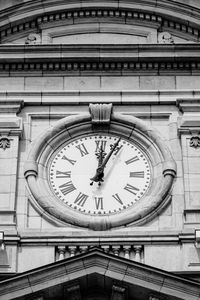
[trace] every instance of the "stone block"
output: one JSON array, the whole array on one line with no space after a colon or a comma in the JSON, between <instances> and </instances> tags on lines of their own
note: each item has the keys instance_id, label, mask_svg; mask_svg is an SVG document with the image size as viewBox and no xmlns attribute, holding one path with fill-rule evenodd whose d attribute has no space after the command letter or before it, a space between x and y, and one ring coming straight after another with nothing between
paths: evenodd
<instances>
[{"instance_id":1,"label":"stone block","mask_svg":"<svg viewBox=\"0 0 200 300\"><path fill-rule=\"evenodd\" d=\"M18 196L25 196L26 194L26 183L25 178L18 178L17 183L17 188Z\"/></svg>"},{"instance_id":2,"label":"stone block","mask_svg":"<svg viewBox=\"0 0 200 300\"><path fill-rule=\"evenodd\" d=\"M182 270L182 266L181 251L180 246L176 245L163 245L165 246L157 245L145 245L144 254L144 260L145 264L162 269L162 270L171 271Z\"/></svg>"},{"instance_id":3,"label":"stone block","mask_svg":"<svg viewBox=\"0 0 200 300\"><path fill-rule=\"evenodd\" d=\"M186 152L187 150L186 155L189 157L194 157L199 158L200 156L200 148L191 147L190 145L190 141L191 135L190 138L187 138L187 145Z\"/></svg>"},{"instance_id":4,"label":"stone block","mask_svg":"<svg viewBox=\"0 0 200 300\"><path fill-rule=\"evenodd\" d=\"M42 230L46 230L51 229L51 230L55 229L55 225L54 225L47 221L43 218L41 218L41 228ZM67 228L66 224L65 226L65 230Z\"/></svg>"},{"instance_id":5,"label":"stone block","mask_svg":"<svg viewBox=\"0 0 200 300\"><path fill-rule=\"evenodd\" d=\"M22 213L27 214L27 201L26 197L22 196L20 197L19 195L16 200L16 208L17 212L18 212Z\"/></svg>"},{"instance_id":6,"label":"stone block","mask_svg":"<svg viewBox=\"0 0 200 300\"><path fill-rule=\"evenodd\" d=\"M117 103L121 103L121 97L120 93L113 92L105 93L93 93L80 91L79 100L79 105L81 105L83 103L111 103L109 102Z\"/></svg>"},{"instance_id":7,"label":"stone block","mask_svg":"<svg viewBox=\"0 0 200 300\"><path fill-rule=\"evenodd\" d=\"M177 122L170 122L168 126L169 126L169 137L170 141L172 138L172 140L178 138L178 131ZM171 118L172 120L172 117Z\"/></svg>"},{"instance_id":8,"label":"stone block","mask_svg":"<svg viewBox=\"0 0 200 300\"><path fill-rule=\"evenodd\" d=\"M7 175L0 175L0 193L10 193L11 191L11 176Z\"/></svg>"},{"instance_id":9,"label":"stone block","mask_svg":"<svg viewBox=\"0 0 200 300\"><path fill-rule=\"evenodd\" d=\"M11 77L3 78L5 77L0 77L0 90L3 91L3 90L6 91L23 91L24 89L24 77Z\"/></svg>"},{"instance_id":10,"label":"stone block","mask_svg":"<svg viewBox=\"0 0 200 300\"><path fill-rule=\"evenodd\" d=\"M174 159L177 160L181 161L182 159L182 150L180 145L180 141L176 138L177 139L171 139L169 142L169 143L171 150Z\"/></svg>"},{"instance_id":11,"label":"stone block","mask_svg":"<svg viewBox=\"0 0 200 300\"><path fill-rule=\"evenodd\" d=\"M38 213L31 204L32 203L28 202L28 216L31 217L39 217L39 214Z\"/></svg>"},{"instance_id":12,"label":"stone block","mask_svg":"<svg viewBox=\"0 0 200 300\"><path fill-rule=\"evenodd\" d=\"M200 191L196 191L198 192L190 192L189 195L189 203L191 207L200 207Z\"/></svg>"},{"instance_id":13,"label":"stone block","mask_svg":"<svg viewBox=\"0 0 200 300\"><path fill-rule=\"evenodd\" d=\"M117 76L116 77L110 76L105 76L101 78L101 88L104 90L139 90L139 77L135 76L136 77L130 76L121 77Z\"/></svg>"},{"instance_id":14,"label":"stone block","mask_svg":"<svg viewBox=\"0 0 200 300\"><path fill-rule=\"evenodd\" d=\"M101 81L99 76L91 77L93 76L83 77L85 76L80 76L78 77L65 77L64 80L64 90L79 90L98 90L100 89Z\"/></svg>"},{"instance_id":15,"label":"stone block","mask_svg":"<svg viewBox=\"0 0 200 300\"><path fill-rule=\"evenodd\" d=\"M159 218L159 230L165 230L173 227L173 220L172 216L161 215Z\"/></svg>"},{"instance_id":16,"label":"stone block","mask_svg":"<svg viewBox=\"0 0 200 300\"><path fill-rule=\"evenodd\" d=\"M40 134L44 133L46 129L48 129L50 126L49 119L45 119L47 118L43 119L38 120L38 119L33 121L30 126L30 140L32 141L37 138Z\"/></svg>"},{"instance_id":17,"label":"stone block","mask_svg":"<svg viewBox=\"0 0 200 300\"><path fill-rule=\"evenodd\" d=\"M200 192L200 174L197 175L189 174L189 188L191 192Z\"/></svg>"},{"instance_id":18,"label":"stone block","mask_svg":"<svg viewBox=\"0 0 200 300\"><path fill-rule=\"evenodd\" d=\"M16 175L17 169L17 160L12 158L7 158L9 159L0 159L0 175Z\"/></svg>"},{"instance_id":19,"label":"stone block","mask_svg":"<svg viewBox=\"0 0 200 300\"><path fill-rule=\"evenodd\" d=\"M176 87L177 91L179 89L193 89L191 90L195 89L199 89L200 85L200 76L192 76L192 79L191 76L176 76Z\"/></svg>"},{"instance_id":20,"label":"stone block","mask_svg":"<svg viewBox=\"0 0 200 300\"><path fill-rule=\"evenodd\" d=\"M139 82L141 91L142 90L162 90L171 89L175 89L175 76L140 76Z\"/></svg>"},{"instance_id":21,"label":"stone block","mask_svg":"<svg viewBox=\"0 0 200 300\"><path fill-rule=\"evenodd\" d=\"M176 177L183 177L183 164L182 160L178 161L180 160L176 160L177 170ZM173 157L175 158L174 155ZM173 156L173 153L172 154Z\"/></svg>"},{"instance_id":22,"label":"stone block","mask_svg":"<svg viewBox=\"0 0 200 300\"><path fill-rule=\"evenodd\" d=\"M176 178L174 182L173 190L172 191L172 195L182 195L184 194L184 190L183 179L181 178Z\"/></svg>"},{"instance_id":23,"label":"stone block","mask_svg":"<svg viewBox=\"0 0 200 300\"><path fill-rule=\"evenodd\" d=\"M63 77L28 77L26 78L25 79L25 90L37 91L50 90L63 90Z\"/></svg>"},{"instance_id":24,"label":"stone block","mask_svg":"<svg viewBox=\"0 0 200 300\"><path fill-rule=\"evenodd\" d=\"M188 170L190 174L200 174L200 158L194 157L188 157Z\"/></svg>"},{"instance_id":25,"label":"stone block","mask_svg":"<svg viewBox=\"0 0 200 300\"><path fill-rule=\"evenodd\" d=\"M49 247L43 246L30 246L28 247L22 247L20 252L18 252L18 272L22 272L39 267L47 264L52 263L55 261L55 247L53 246L47 246Z\"/></svg>"},{"instance_id":26,"label":"stone block","mask_svg":"<svg viewBox=\"0 0 200 300\"><path fill-rule=\"evenodd\" d=\"M9 209L10 207L10 193L0 193L0 211L2 210Z\"/></svg>"},{"instance_id":27,"label":"stone block","mask_svg":"<svg viewBox=\"0 0 200 300\"><path fill-rule=\"evenodd\" d=\"M29 229L41 229L41 217L39 216L28 216L27 225Z\"/></svg>"},{"instance_id":28,"label":"stone block","mask_svg":"<svg viewBox=\"0 0 200 300\"><path fill-rule=\"evenodd\" d=\"M149 105L153 102L152 101L155 103L159 103L160 99L159 98L158 93L151 93L148 91L142 93L139 91L135 91L134 93L131 91L123 91L121 92L122 102L127 104L133 102L138 103L136 102L141 103L141 102L145 103L145 106L142 107L142 112L144 108L145 110L147 106L149 109L150 112L152 108L153 107Z\"/></svg>"},{"instance_id":29,"label":"stone block","mask_svg":"<svg viewBox=\"0 0 200 300\"><path fill-rule=\"evenodd\" d=\"M172 207L173 213L183 213L185 206L185 202L184 195L174 195L172 198Z\"/></svg>"}]
</instances>

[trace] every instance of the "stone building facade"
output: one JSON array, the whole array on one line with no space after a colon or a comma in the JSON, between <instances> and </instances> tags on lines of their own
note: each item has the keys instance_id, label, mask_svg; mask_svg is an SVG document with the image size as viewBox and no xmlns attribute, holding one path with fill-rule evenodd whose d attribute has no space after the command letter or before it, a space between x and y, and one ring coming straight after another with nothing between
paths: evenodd
<instances>
[{"instance_id":1,"label":"stone building facade","mask_svg":"<svg viewBox=\"0 0 200 300\"><path fill-rule=\"evenodd\" d=\"M0 1L0 240L0 299L152 299L200 299L200 177L200 5L199 1L159 0L114 0L26 1ZM77 188L81 181L85 182L84 172L73 169L83 157L87 164L85 168L90 170L90 138L95 140L102 136L106 145L110 137L112 142L103 155L103 147L98 148L99 157L95 159L103 169L94 168L92 180L88 174L88 183L97 190L105 187L105 197L89 196L92 190L84 191L85 183L81 185L83 190ZM62 170L63 161L56 165L63 153L68 155L67 146L71 148L72 158L67 157L69 165ZM113 176L112 188L106 182L107 167L112 160L113 167L109 178ZM119 149L121 144L120 159L115 158L111 148ZM129 153L130 144L135 150L136 156L122 153ZM109 152L111 157L107 166L105 160ZM124 167L124 171L116 167L118 162ZM119 189L125 175L128 179ZM142 164L134 164L135 157Z\"/></svg>"}]
</instances>

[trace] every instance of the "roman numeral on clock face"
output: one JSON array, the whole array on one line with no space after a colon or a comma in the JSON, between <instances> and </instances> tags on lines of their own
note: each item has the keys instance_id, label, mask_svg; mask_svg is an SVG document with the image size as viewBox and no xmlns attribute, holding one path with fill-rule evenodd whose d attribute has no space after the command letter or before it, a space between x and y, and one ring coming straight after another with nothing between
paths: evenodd
<instances>
[{"instance_id":1,"label":"roman numeral on clock face","mask_svg":"<svg viewBox=\"0 0 200 300\"><path fill-rule=\"evenodd\" d=\"M127 184L124 188L124 189L133 194L136 195L136 194L139 190L139 189L129 184Z\"/></svg>"},{"instance_id":2,"label":"roman numeral on clock face","mask_svg":"<svg viewBox=\"0 0 200 300\"><path fill-rule=\"evenodd\" d=\"M89 196L84 194L80 192L76 199L75 198L74 204L81 205L79 206L83 207L86 201Z\"/></svg>"},{"instance_id":3,"label":"roman numeral on clock face","mask_svg":"<svg viewBox=\"0 0 200 300\"><path fill-rule=\"evenodd\" d=\"M121 199L118 194L117 192L116 194L112 195L113 198L122 205L123 205L123 203Z\"/></svg>"},{"instance_id":4,"label":"roman numeral on clock face","mask_svg":"<svg viewBox=\"0 0 200 300\"><path fill-rule=\"evenodd\" d=\"M99 152L97 151L101 150L105 151L107 141L103 140L95 140L96 146L96 148L95 152Z\"/></svg>"},{"instance_id":5,"label":"roman numeral on clock face","mask_svg":"<svg viewBox=\"0 0 200 300\"><path fill-rule=\"evenodd\" d=\"M126 161L125 162L127 165L137 161L139 160L138 156L135 156Z\"/></svg>"},{"instance_id":6,"label":"roman numeral on clock face","mask_svg":"<svg viewBox=\"0 0 200 300\"><path fill-rule=\"evenodd\" d=\"M103 206L103 197L95 197L95 203L96 209L99 209L103 210L104 209Z\"/></svg>"},{"instance_id":7,"label":"roman numeral on clock face","mask_svg":"<svg viewBox=\"0 0 200 300\"><path fill-rule=\"evenodd\" d=\"M144 171L140 171L136 172L130 172L130 176L129 174L130 177L139 178L144 178Z\"/></svg>"},{"instance_id":8,"label":"roman numeral on clock face","mask_svg":"<svg viewBox=\"0 0 200 300\"><path fill-rule=\"evenodd\" d=\"M76 161L68 158L64 155L62 158L62 159L67 161L71 164L73 165L77 162Z\"/></svg>"},{"instance_id":9,"label":"roman numeral on clock face","mask_svg":"<svg viewBox=\"0 0 200 300\"><path fill-rule=\"evenodd\" d=\"M59 188L63 195L65 195L74 191L75 189L76 191L76 189L73 184L72 181L69 181L59 186Z\"/></svg>"},{"instance_id":10,"label":"roman numeral on clock face","mask_svg":"<svg viewBox=\"0 0 200 300\"><path fill-rule=\"evenodd\" d=\"M56 171L56 178L70 178L71 176L71 171L62 172L57 170Z\"/></svg>"},{"instance_id":11,"label":"roman numeral on clock face","mask_svg":"<svg viewBox=\"0 0 200 300\"><path fill-rule=\"evenodd\" d=\"M76 146L76 147L80 152L82 157L88 154L89 154L84 144L83 143L81 144Z\"/></svg>"}]
</instances>

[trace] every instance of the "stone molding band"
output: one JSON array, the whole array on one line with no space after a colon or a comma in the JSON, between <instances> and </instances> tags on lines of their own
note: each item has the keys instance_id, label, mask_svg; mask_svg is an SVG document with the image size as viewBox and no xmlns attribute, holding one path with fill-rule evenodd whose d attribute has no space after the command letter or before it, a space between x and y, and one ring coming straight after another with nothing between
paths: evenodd
<instances>
[{"instance_id":1,"label":"stone molding band","mask_svg":"<svg viewBox=\"0 0 200 300\"><path fill-rule=\"evenodd\" d=\"M69 45L39 45L35 46L31 45L24 46L20 45L14 46L12 45L8 46L2 45L0 49L0 73L23 72L66 72L77 74L81 72L106 72L108 71L117 72L121 75L131 72L143 72L147 71L155 74L159 73L174 72L186 72L190 74L193 70L200 71L200 44L185 45L184 48L180 45L169 45L163 44L161 45L152 45L147 47L144 45L95 45L95 47L91 45L74 45L73 47ZM84 57L87 52L87 58ZM8 64L8 58L10 61Z\"/></svg>"}]
</instances>

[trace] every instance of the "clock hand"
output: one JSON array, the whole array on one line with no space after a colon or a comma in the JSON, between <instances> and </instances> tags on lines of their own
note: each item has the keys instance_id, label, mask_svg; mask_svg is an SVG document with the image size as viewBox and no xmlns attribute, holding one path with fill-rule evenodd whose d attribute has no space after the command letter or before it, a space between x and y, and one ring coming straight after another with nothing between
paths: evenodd
<instances>
[{"instance_id":1,"label":"clock hand","mask_svg":"<svg viewBox=\"0 0 200 300\"><path fill-rule=\"evenodd\" d=\"M99 181L99 185L100 185L100 181L103 181L103 179L102 179L104 175L101 170L103 170L99 167L102 165L103 159L104 158L106 154L104 150L103 151L103 146L101 146L99 152L96 153L96 155L98 159L98 168L97 168L95 176L99 176L98 177L98 180L93 180L97 182L98 181ZM93 181L89 184L92 185L93 185ZM98 175L97 174L98 171Z\"/></svg>"},{"instance_id":2,"label":"clock hand","mask_svg":"<svg viewBox=\"0 0 200 300\"><path fill-rule=\"evenodd\" d=\"M93 181L89 184L92 185L93 183L94 182L99 182L99 186L103 180L104 174L104 169L106 166L106 165L110 158L113 153L118 145L121 139L120 137L115 144L113 146L110 151L105 158L102 163L102 164L99 165L96 171L96 175L95 173L94 177L90 178L91 181Z\"/></svg>"}]
</instances>

